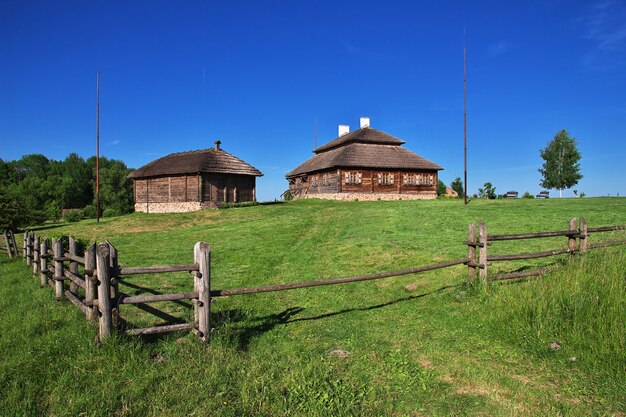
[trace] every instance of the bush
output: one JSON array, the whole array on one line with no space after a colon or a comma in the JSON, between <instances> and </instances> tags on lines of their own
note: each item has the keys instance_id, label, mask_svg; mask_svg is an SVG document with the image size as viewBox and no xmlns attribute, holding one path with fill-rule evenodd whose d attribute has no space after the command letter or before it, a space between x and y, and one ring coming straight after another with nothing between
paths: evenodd
<instances>
[{"instance_id":1,"label":"bush","mask_svg":"<svg viewBox=\"0 0 626 417\"><path fill-rule=\"evenodd\" d=\"M534 199L535 197L535 196L527 191L523 194L523 196L521 197L528 199Z\"/></svg>"},{"instance_id":2,"label":"bush","mask_svg":"<svg viewBox=\"0 0 626 417\"><path fill-rule=\"evenodd\" d=\"M108 208L103 211L102 216L103 217L107 218L108 217L115 217L120 215L120 214L119 210L111 208Z\"/></svg>"},{"instance_id":3,"label":"bush","mask_svg":"<svg viewBox=\"0 0 626 417\"><path fill-rule=\"evenodd\" d=\"M96 213L97 215L96 208L94 205L87 205L83 210L84 217L87 218L91 219L96 218Z\"/></svg>"},{"instance_id":4,"label":"bush","mask_svg":"<svg viewBox=\"0 0 626 417\"><path fill-rule=\"evenodd\" d=\"M48 219L53 220L58 220L61 216L61 209L58 203L54 200L50 200L45 203L44 208L44 212L45 212Z\"/></svg>"},{"instance_id":5,"label":"bush","mask_svg":"<svg viewBox=\"0 0 626 417\"><path fill-rule=\"evenodd\" d=\"M291 201L293 198L291 191L286 191L283 195L284 201Z\"/></svg>"},{"instance_id":6,"label":"bush","mask_svg":"<svg viewBox=\"0 0 626 417\"><path fill-rule=\"evenodd\" d=\"M224 203L219 207L223 209L234 208L247 207L256 206L260 203L253 201L249 202L233 203Z\"/></svg>"},{"instance_id":7,"label":"bush","mask_svg":"<svg viewBox=\"0 0 626 417\"><path fill-rule=\"evenodd\" d=\"M442 196L446 194L447 185L442 181L440 180L438 181L437 190L437 194L438 196Z\"/></svg>"},{"instance_id":8,"label":"bush","mask_svg":"<svg viewBox=\"0 0 626 417\"><path fill-rule=\"evenodd\" d=\"M63 220L67 222L76 222L83 219L84 218L84 214L82 209L68 209L63 211Z\"/></svg>"}]
</instances>

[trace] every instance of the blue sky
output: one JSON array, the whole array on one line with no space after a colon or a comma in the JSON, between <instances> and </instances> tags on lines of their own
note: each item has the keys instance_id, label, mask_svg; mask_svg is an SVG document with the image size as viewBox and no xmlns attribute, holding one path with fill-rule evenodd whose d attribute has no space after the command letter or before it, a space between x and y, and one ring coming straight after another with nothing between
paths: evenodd
<instances>
[{"instance_id":1,"label":"blue sky","mask_svg":"<svg viewBox=\"0 0 626 417\"><path fill-rule=\"evenodd\" d=\"M539 192L540 149L563 127L579 140L583 178L576 188L589 195L626 194L626 1L423 2L179 1L108 1L42 2L0 0L0 159L11 160L28 153L41 153L60 160L73 151L85 157L94 154L96 69L101 69L101 154L137 167L168 153L211 147L220 138L222 148L256 166L266 175L257 181L259 200L275 199L288 187L283 175L311 156L317 127L318 145L336 137L338 123L358 127L360 116L370 116L372 126L405 140L405 147L445 167L440 176L446 183L463 174L463 33L466 26L468 58L468 185L471 193L490 180L501 194L509 190Z\"/></svg>"}]
</instances>

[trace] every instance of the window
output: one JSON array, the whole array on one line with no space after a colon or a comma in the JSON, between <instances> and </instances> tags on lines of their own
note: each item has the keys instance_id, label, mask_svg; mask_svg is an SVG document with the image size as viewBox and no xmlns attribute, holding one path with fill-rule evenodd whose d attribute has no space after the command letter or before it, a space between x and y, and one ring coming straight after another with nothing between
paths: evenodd
<instances>
[{"instance_id":1,"label":"window","mask_svg":"<svg viewBox=\"0 0 626 417\"><path fill-rule=\"evenodd\" d=\"M388 173L378 173L378 184L381 185L393 185L394 183L394 174Z\"/></svg>"},{"instance_id":2,"label":"window","mask_svg":"<svg viewBox=\"0 0 626 417\"><path fill-rule=\"evenodd\" d=\"M404 185L408 185L412 186L416 185L420 185L420 176L417 174L404 174Z\"/></svg>"},{"instance_id":3,"label":"window","mask_svg":"<svg viewBox=\"0 0 626 417\"><path fill-rule=\"evenodd\" d=\"M346 172L345 175L345 183L348 184L361 184L362 182L362 173L358 172Z\"/></svg>"}]
</instances>

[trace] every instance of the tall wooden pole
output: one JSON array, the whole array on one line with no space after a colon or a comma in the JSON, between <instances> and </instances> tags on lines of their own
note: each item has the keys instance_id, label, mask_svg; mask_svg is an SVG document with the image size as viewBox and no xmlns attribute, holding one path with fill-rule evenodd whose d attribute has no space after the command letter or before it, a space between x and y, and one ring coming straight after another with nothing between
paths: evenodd
<instances>
[{"instance_id":1,"label":"tall wooden pole","mask_svg":"<svg viewBox=\"0 0 626 417\"><path fill-rule=\"evenodd\" d=\"M468 204L467 195L467 151L466 128L466 119L467 99L467 95L466 82L467 78L466 76L467 72L466 67L466 38L465 27L464 30L464 122L463 120L464 126L464 204Z\"/></svg>"},{"instance_id":2,"label":"tall wooden pole","mask_svg":"<svg viewBox=\"0 0 626 417\"><path fill-rule=\"evenodd\" d=\"M99 116L100 82L100 72L98 68L97 75L97 98L96 121L96 214L97 222L99 223L100 212L99 191Z\"/></svg>"}]
</instances>

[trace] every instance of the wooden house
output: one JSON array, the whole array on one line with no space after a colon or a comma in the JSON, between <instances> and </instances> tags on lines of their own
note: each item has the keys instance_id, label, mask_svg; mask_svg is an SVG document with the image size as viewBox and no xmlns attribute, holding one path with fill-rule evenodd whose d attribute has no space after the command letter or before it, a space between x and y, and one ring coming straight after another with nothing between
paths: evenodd
<instances>
[{"instance_id":1,"label":"wooden house","mask_svg":"<svg viewBox=\"0 0 626 417\"><path fill-rule=\"evenodd\" d=\"M256 177L263 175L259 170L220 148L221 141L217 141L214 148L170 154L147 164L129 174L129 178L134 179L135 212L185 212L218 207L227 202L245 202L256 201Z\"/></svg>"},{"instance_id":2,"label":"wooden house","mask_svg":"<svg viewBox=\"0 0 626 417\"><path fill-rule=\"evenodd\" d=\"M379 130L369 127L369 118L361 118L361 128L349 133L349 126L339 125L339 137L319 147L313 151L315 155L286 175L289 185L289 191L293 198L315 198L339 200L372 200L433 199L437 197L438 172L442 167L402 147L404 141Z\"/></svg>"}]
</instances>

